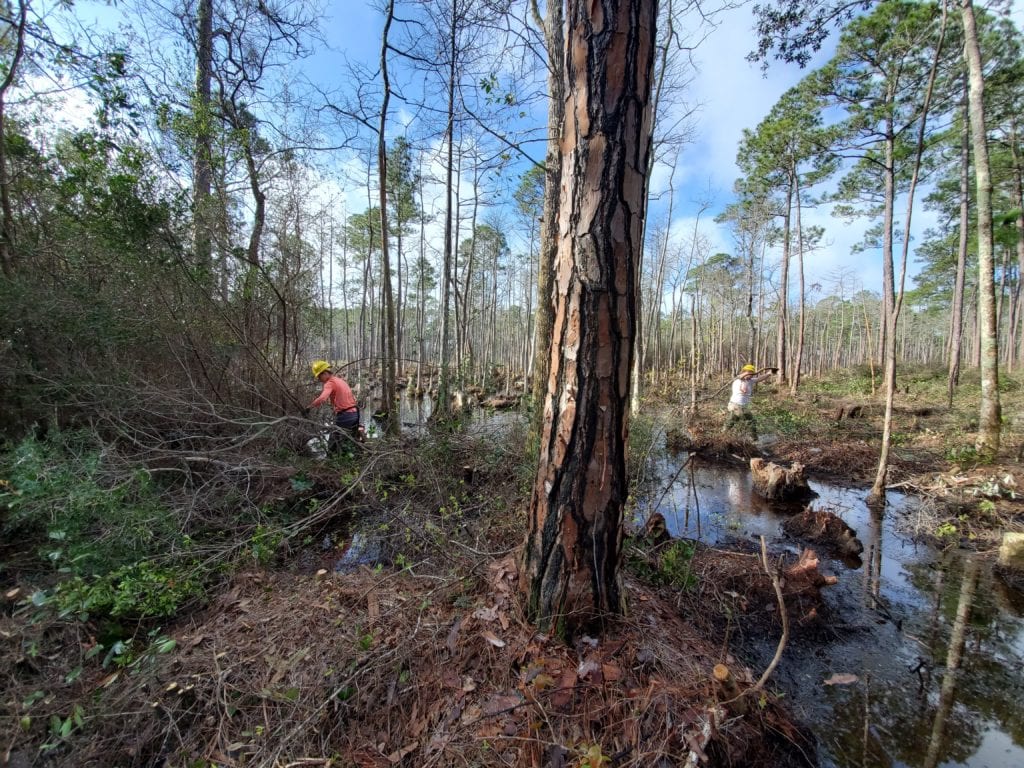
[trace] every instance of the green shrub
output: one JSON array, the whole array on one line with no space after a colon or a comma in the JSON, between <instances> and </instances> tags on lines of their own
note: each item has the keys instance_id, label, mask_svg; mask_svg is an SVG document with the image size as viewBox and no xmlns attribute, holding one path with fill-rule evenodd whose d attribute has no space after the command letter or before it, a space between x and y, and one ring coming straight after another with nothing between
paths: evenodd
<instances>
[{"instance_id":1,"label":"green shrub","mask_svg":"<svg viewBox=\"0 0 1024 768\"><path fill-rule=\"evenodd\" d=\"M685 540L674 540L653 556L646 551L651 544L643 538L634 540L635 547L627 548L626 566L639 577L652 584L662 586L669 586L682 590L693 589L697 581L692 569L692 561L696 548L693 542Z\"/></svg>"},{"instance_id":2,"label":"green shrub","mask_svg":"<svg viewBox=\"0 0 1024 768\"><path fill-rule=\"evenodd\" d=\"M816 423L813 419L777 404L767 402L757 408L756 415L758 432L762 434L778 434L788 436L795 436L816 429Z\"/></svg>"},{"instance_id":3,"label":"green shrub","mask_svg":"<svg viewBox=\"0 0 1024 768\"><path fill-rule=\"evenodd\" d=\"M88 578L104 574L166 550L180 537L174 525L174 518L160 502L156 489L148 474L142 471L117 473L105 466L103 450L96 439L84 433L67 433L45 441L27 437L0 457L0 509L7 510L0 523L0 533L5 539L25 541L25 550L35 549L36 554L63 573Z\"/></svg>"},{"instance_id":4,"label":"green shrub","mask_svg":"<svg viewBox=\"0 0 1024 768\"><path fill-rule=\"evenodd\" d=\"M661 553L660 562L660 571L668 584L682 590L691 589L696 583L696 578L692 571L692 560L695 553L695 546L693 542L684 540L675 540Z\"/></svg>"},{"instance_id":5,"label":"green shrub","mask_svg":"<svg viewBox=\"0 0 1024 768\"><path fill-rule=\"evenodd\" d=\"M80 616L99 615L140 619L172 616L188 601L202 597L204 593L202 584L196 574L199 570L194 562L184 567L161 566L149 561L142 561L91 579L75 577L61 583L56 590L55 599L58 610L65 615L74 614Z\"/></svg>"}]
</instances>

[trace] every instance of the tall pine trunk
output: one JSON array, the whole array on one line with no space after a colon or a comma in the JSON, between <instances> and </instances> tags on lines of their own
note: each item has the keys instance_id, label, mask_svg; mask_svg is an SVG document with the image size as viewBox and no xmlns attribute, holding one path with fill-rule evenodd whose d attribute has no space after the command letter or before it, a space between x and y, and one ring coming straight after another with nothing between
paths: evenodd
<instances>
[{"instance_id":1,"label":"tall pine trunk","mask_svg":"<svg viewBox=\"0 0 1024 768\"><path fill-rule=\"evenodd\" d=\"M978 318L980 337L981 397L976 449L982 456L993 457L1000 448L1001 410L998 389L998 349L995 306L992 206L992 190L984 111L984 86L982 64L972 0L962 0L961 11L965 39L964 46L968 72L968 105L976 184L978 247Z\"/></svg>"},{"instance_id":2,"label":"tall pine trunk","mask_svg":"<svg viewBox=\"0 0 1024 768\"><path fill-rule=\"evenodd\" d=\"M387 58L389 29L394 15L394 0L389 0L382 37L380 61L383 95L378 132L379 205L380 213L382 285L384 319L383 326L382 363L383 383L382 407L387 433L394 436L400 433L400 417L393 412L396 406L396 338L395 315L390 258L387 192L387 156L386 133L387 114L391 94Z\"/></svg>"},{"instance_id":3,"label":"tall pine trunk","mask_svg":"<svg viewBox=\"0 0 1024 768\"><path fill-rule=\"evenodd\" d=\"M644 183L650 153L650 98L656 12L656 0L571 0L568 8L563 179L551 351L539 464L532 494L520 574L528 616L541 627L567 638L603 624L606 617L623 609L618 572L622 538L621 521L627 495L626 454L630 386L637 318L636 273L643 231Z\"/></svg>"},{"instance_id":4,"label":"tall pine trunk","mask_svg":"<svg viewBox=\"0 0 1024 768\"><path fill-rule=\"evenodd\" d=\"M963 92L961 136L959 241L958 246L956 272L953 295L948 353L948 371L947 392L948 404L952 407L955 388L959 385L960 368L962 353L964 290L966 278L966 266L970 218L969 213L969 178L970 154L969 118L967 104L967 84L965 79Z\"/></svg>"},{"instance_id":5,"label":"tall pine trunk","mask_svg":"<svg viewBox=\"0 0 1024 768\"><path fill-rule=\"evenodd\" d=\"M558 245L558 220L562 165L560 144L565 111L564 74L564 21L562 0L549 0L546 4L546 18L541 18L535 0L531 0L531 9L536 23L544 32L548 61L548 134L545 163L545 184L541 225L539 259L537 282L537 306L534 325L533 368L531 387L534 412L532 427L534 433L539 435L542 427L543 411L542 407L548 383L548 368L551 351L553 312L553 274Z\"/></svg>"}]
</instances>

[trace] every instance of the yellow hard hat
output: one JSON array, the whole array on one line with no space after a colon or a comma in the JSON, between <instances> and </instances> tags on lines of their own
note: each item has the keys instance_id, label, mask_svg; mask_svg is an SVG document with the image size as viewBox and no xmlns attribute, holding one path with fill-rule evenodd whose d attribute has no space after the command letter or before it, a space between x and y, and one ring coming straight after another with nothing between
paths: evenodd
<instances>
[{"instance_id":1,"label":"yellow hard hat","mask_svg":"<svg viewBox=\"0 0 1024 768\"><path fill-rule=\"evenodd\" d=\"M755 373L756 369L754 365L747 364L742 367L741 371L746 372Z\"/></svg>"},{"instance_id":2,"label":"yellow hard hat","mask_svg":"<svg viewBox=\"0 0 1024 768\"><path fill-rule=\"evenodd\" d=\"M324 360L317 360L311 363L311 368L314 378L318 378L322 372L330 370L330 364Z\"/></svg>"}]
</instances>

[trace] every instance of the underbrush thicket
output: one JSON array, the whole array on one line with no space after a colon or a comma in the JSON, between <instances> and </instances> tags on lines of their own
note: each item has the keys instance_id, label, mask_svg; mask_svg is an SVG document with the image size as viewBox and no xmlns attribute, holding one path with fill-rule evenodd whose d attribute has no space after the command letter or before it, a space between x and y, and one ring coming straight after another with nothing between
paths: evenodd
<instances>
[{"instance_id":1,"label":"underbrush thicket","mask_svg":"<svg viewBox=\"0 0 1024 768\"><path fill-rule=\"evenodd\" d=\"M0 559L0 577L9 598L1 665L10 670L4 677L3 731L22 734L15 741L71 765L86 759L125 761L124 754L103 753L104 740L123 741L104 727L111 713L123 712L124 700L141 694L179 642L171 636L174 619L186 608L201 618L212 601L215 616L224 584L264 571L310 575L319 568L330 570L343 555L345 543L354 533L374 542L376 566L359 572L387 580L397 573L445 586L427 595L452 609L468 605L479 586L480 562L502 555L517 543L525 527L521 504L532 474L522 426L508 425L499 433L442 429L396 441L380 441L318 461L280 447L297 443L294 420L283 419L271 424L238 425L230 442L245 448L214 451L192 439L186 449L169 443L142 451L118 441L105 442L95 433L54 433L46 440L29 438L9 447L1 459L0 516L4 545ZM361 657L378 644L378 634L367 624L348 627Z\"/></svg>"},{"instance_id":2,"label":"underbrush thicket","mask_svg":"<svg viewBox=\"0 0 1024 768\"><path fill-rule=\"evenodd\" d=\"M574 650L541 644L518 611L511 556L524 534L536 454L523 421L493 431L485 424L440 427L396 441L380 440L319 462L302 454L310 422L197 407L189 412L182 397L165 395L167 411L119 417L120 429L63 431L10 444L0 456L0 582L9 596L1 618L0 669L4 669L0 730L16 734L11 749L22 754L44 753L57 765L188 765L214 754L201 745L216 744L226 761L271 763L316 754L354 760L364 745L384 743L383 758L401 764L406 746L415 743L422 759L437 759L440 749L478 761L509 732L507 752L558 744L564 760L581 758L610 732L624 744L645 742L630 729L668 740L679 729L648 719L657 702L632 698L655 678L670 681L676 702L702 701L711 651L682 625L677 606L705 606L707 631L717 631L716 611L729 611L752 567L735 557L728 575L740 586L725 592L715 559L689 542L630 539L626 546L626 576L637 612L622 623L628 656L601 645L590 668L619 679L566 682L581 663ZM759 430L803 460L848 470L860 450L868 467L874 462L877 414L836 421L836 404L873 402L862 392L868 375L855 372L836 381L810 379L795 399L766 385L755 401ZM943 394L942 372L919 372L907 379L898 399L897 462L931 451L932 461L969 434L968 405L959 400L951 412L932 401ZM666 436L664 421L644 415L630 422L630 502L661 492ZM654 663L643 620L657 603L658 617L690 645L657 647ZM353 553L344 546L357 535L373 558L351 562L345 577L324 577ZM1006 412L1013 413L1020 388L1007 383ZM587 720L591 703L616 721ZM652 756L635 753L623 764L642 765ZM701 669L678 666L701 657ZM954 519L951 539L964 527Z\"/></svg>"},{"instance_id":3,"label":"underbrush thicket","mask_svg":"<svg viewBox=\"0 0 1024 768\"><path fill-rule=\"evenodd\" d=\"M437 429L398 441L381 440L321 463L282 450L292 425L282 421L265 440L235 435L246 450L218 455L216 472L204 461L183 473L200 446L175 454L169 446L145 457L79 436L17 445L5 458L5 503L17 499L18 527L32 552L4 577L48 586L17 598L2 622L0 728L15 735L8 747L19 758L41 753L53 765L195 766L216 763L280 765L331 759L341 764L534 764L550 758L563 764L604 764L617 754L620 766L644 766L688 751L694 737L721 763L782 766L802 736L770 697L761 694L757 718L731 722L727 734L708 743L699 722L682 728L674 715L710 701L707 672L718 659L719 648L690 632L668 595L696 589L700 568L693 545L678 542L657 548L635 539L632 574L623 576L634 614L578 648L536 634L520 612L513 552L522 540L534 465L522 423L498 431ZM64 503L78 481L90 492L89 513L106 519L163 513L170 521L136 546L145 557L135 562L93 557L89 573L62 573L46 554L55 520L45 516L48 503ZM153 619L133 621L104 590L113 586L131 603L125 583L133 580L149 605L179 580L153 569L196 566L205 597L189 601L187 621L170 621L171 606L154 606ZM631 436L631 488L642 497L655 485L663 441L655 420L635 420ZM338 543L356 536L373 543L374 560L337 576L328 573L350 555ZM88 531L100 531L95 517L85 516L72 546L88 551ZM62 610L49 595L53 593L81 606L88 591L94 612ZM219 506L199 490L212 482L231 503ZM94 499L117 489L104 506ZM69 464L70 476L55 469L63 461ZM36 457L15 467L17 456Z\"/></svg>"}]
</instances>

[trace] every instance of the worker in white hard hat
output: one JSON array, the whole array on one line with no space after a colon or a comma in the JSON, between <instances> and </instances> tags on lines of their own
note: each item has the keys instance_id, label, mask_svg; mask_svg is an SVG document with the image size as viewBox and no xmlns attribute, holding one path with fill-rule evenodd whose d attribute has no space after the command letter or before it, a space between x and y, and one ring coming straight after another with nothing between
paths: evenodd
<instances>
[{"instance_id":1,"label":"worker in white hard hat","mask_svg":"<svg viewBox=\"0 0 1024 768\"><path fill-rule=\"evenodd\" d=\"M756 384L777 373L778 369L773 367L758 370L754 365L746 364L742 368L739 374L732 382L731 395L727 406L728 416L724 429L728 431L739 423L745 423L755 441L757 436L753 417L749 410L749 404L756 388Z\"/></svg>"}]
</instances>

